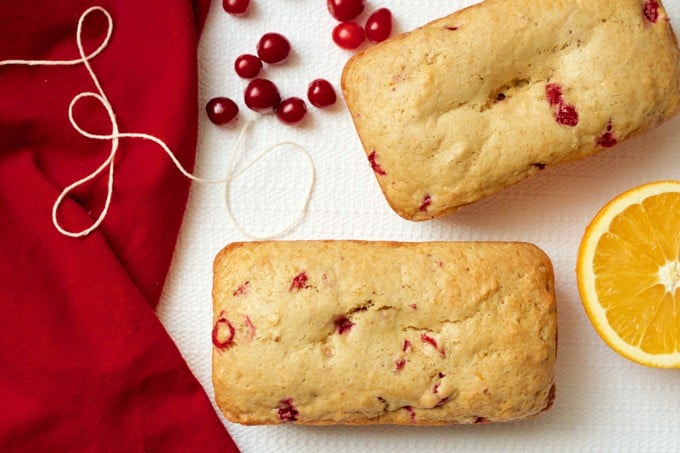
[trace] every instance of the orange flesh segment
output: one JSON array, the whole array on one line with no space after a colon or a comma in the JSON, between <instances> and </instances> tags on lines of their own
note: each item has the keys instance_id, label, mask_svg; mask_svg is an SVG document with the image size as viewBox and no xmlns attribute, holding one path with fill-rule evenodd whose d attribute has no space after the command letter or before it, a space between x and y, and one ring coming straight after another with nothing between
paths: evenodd
<instances>
[{"instance_id":1,"label":"orange flesh segment","mask_svg":"<svg viewBox=\"0 0 680 453\"><path fill-rule=\"evenodd\" d=\"M677 306L680 301L680 288L666 285L660 278L660 268L671 265L669 274L672 281L677 281L680 262L680 194L671 192L649 197L640 204L634 204L628 207L612 220L608 232L599 239L593 262L593 268L596 274L595 287L600 303L605 310L608 322L624 341L650 354L669 354L680 350L680 314Z\"/></svg>"}]
</instances>

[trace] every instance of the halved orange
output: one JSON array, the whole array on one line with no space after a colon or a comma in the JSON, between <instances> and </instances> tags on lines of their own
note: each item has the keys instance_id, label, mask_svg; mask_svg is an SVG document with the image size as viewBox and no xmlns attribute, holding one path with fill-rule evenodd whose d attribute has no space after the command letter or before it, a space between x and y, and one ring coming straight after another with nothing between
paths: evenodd
<instances>
[{"instance_id":1,"label":"halved orange","mask_svg":"<svg viewBox=\"0 0 680 453\"><path fill-rule=\"evenodd\" d=\"M608 203L595 217L586 230L579 249L576 271L579 291L585 310L597 332L608 345L628 359L647 366L670 368L680 368L680 181L660 181L639 186L620 195Z\"/></svg>"}]
</instances>

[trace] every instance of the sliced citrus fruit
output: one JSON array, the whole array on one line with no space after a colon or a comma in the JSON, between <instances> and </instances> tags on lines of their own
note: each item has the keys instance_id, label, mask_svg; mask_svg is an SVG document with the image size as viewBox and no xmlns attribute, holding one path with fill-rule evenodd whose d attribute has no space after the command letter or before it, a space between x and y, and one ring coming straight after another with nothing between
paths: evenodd
<instances>
[{"instance_id":1,"label":"sliced citrus fruit","mask_svg":"<svg viewBox=\"0 0 680 453\"><path fill-rule=\"evenodd\" d=\"M661 181L643 185L621 194L606 205L596 216L586 230L579 249L576 271L579 291L585 310L597 332L608 345L626 358L648 366L668 368L680 368L680 181Z\"/></svg>"}]
</instances>

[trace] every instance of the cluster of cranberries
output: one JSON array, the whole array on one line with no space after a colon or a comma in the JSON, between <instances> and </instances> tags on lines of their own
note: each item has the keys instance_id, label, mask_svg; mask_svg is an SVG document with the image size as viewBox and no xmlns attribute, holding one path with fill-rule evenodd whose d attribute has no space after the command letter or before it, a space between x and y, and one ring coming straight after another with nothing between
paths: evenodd
<instances>
[{"instance_id":1,"label":"cluster of cranberries","mask_svg":"<svg viewBox=\"0 0 680 453\"><path fill-rule=\"evenodd\" d=\"M354 50L361 46L366 39L375 43L384 41L389 37L392 31L392 16L390 11L386 8L381 8L373 12L368 18L364 27L354 20L363 12L365 7L364 0L327 0L328 9L331 15L340 22L332 31L332 40L340 47L347 50Z\"/></svg>"},{"instance_id":2,"label":"cluster of cranberries","mask_svg":"<svg viewBox=\"0 0 680 453\"><path fill-rule=\"evenodd\" d=\"M263 63L272 64L281 64L289 57L291 50L290 42L282 35L278 33L266 33L259 40L256 47L257 55L249 54L242 54L235 59L234 70L241 78L251 79L244 91L244 101L247 107L254 111L261 113L273 111L282 122L289 124L296 124L303 120L307 112L307 107L305 101L298 97L291 97L282 99L277 86L270 80L263 78L257 78L263 67ZM216 97L209 100L206 106L206 111L209 118L214 124L221 125L230 123L237 118L239 110L237 104L231 99L224 97ZM323 108L334 104L337 98L334 88L329 82L323 79L316 79L309 84L307 94L308 101L316 107ZM250 6L250 0L223 0L223 9L228 13L235 16L242 16L246 15Z\"/></svg>"}]
</instances>

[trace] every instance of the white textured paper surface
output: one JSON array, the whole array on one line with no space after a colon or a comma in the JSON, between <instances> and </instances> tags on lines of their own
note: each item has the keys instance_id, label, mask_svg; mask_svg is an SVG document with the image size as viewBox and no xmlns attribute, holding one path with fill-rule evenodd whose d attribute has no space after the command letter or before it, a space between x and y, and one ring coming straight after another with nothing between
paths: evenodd
<instances>
[{"instance_id":1,"label":"white textured paper surface","mask_svg":"<svg viewBox=\"0 0 680 453\"><path fill-rule=\"evenodd\" d=\"M411 223L395 215L384 200L352 126L348 112L341 99L333 109L321 111L311 106L306 123L299 127L285 126L269 115L256 120L248 136L241 165L277 141L292 140L304 146L312 153L317 172L315 189L304 221L284 239L357 239L411 241L442 240L514 240L534 242L548 253L554 263L558 301L559 337L555 407L534 419L510 424L432 428L382 426L374 427L244 427L224 422L243 452L399 452L600 450L615 451L671 451L680 449L680 376L677 371L649 369L624 360L602 342L587 319L577 293L574 269L578 245L587 223L606 202L623 191L651 180L680 179L680 116L643 136L585 160L548 169L539 175L447 217L423 223ZM218 0L213 2L200 47L200 120L197 174L203 177L222 178L239 128L217 128L207 120L202 106L213 96L230 96L241 106L241 122L251 114L244 106L241 94L246 83L233 72L233 60L242 53L252 53L261 34L278 31L288 37L295 52L285 65L266 67L262 75L277 83L283 96L306 97L306 87L313 78L324 77L333 83L339 93L340 71L351 53L337 48L330 38L334 22L322 0L252 0L253 8L246 18L227 16ZM172 266L158 314L211 399L212 260L227 243L244 239L226 217L223 187L194 184ZM274 232L292 220L305 198L303 193L309 174L304 158L284 147L261 162L232 186L232 207L243 226L256 235ZM394 14L396 31L409 30L472 3L464 0L384 0L368 1L362 21L370 10L388 6ZM680 30L680 0L664 2L676 30Z\"/></svg>"}]
</instances>

